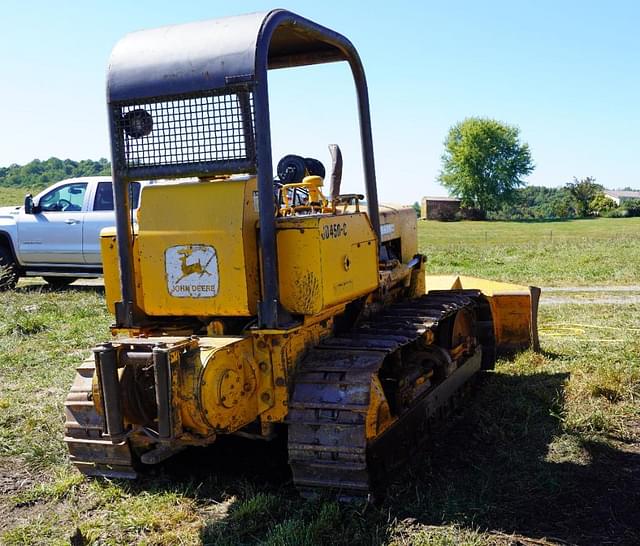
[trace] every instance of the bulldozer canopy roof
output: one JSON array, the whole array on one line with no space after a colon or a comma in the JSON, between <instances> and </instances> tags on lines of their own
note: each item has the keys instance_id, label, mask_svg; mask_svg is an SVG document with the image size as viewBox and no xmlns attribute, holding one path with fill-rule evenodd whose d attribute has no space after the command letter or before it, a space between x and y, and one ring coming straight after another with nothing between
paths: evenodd
<instances>
[{"instance_id":1,"label":"bulldozer canopy roof","mask_svg":"<svg viewBox=\"0 0 640 546\"><path fill-rule=\"evenodd\" d=\"M346 37L286 10L274 10L269 12L228 17L134 32L126 36L115 46L110 60L107 90L109 102L114 102L191 93L221 88L244 82L250 82L262 77L268 68L280 68L344 60L359 63L356 50Z\"/></svg>"}]
</instances>

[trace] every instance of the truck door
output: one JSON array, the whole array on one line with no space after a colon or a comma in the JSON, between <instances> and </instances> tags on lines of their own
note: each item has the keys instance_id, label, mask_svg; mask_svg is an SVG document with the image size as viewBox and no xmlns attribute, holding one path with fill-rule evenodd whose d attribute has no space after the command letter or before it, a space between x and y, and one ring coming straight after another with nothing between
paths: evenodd
<instances>
[{"instance_id":1,"label":"truck door","mask_svg":"<svg viewBox=\"0 0 640 546\"><path fill-rule=\"evenodd\" d=\"M23 263L40 265L49 264L62 265L83 263L82 244L82 226L85 208L85 199L87 191L87 182L75 182L58 186L40 197L36 214L25 214L23 208L20 212L18 220L18 245L20 257Z\"/></svg>"},{"instance_id":2,"label":"truck door","mask_svg":"<svg viewBox=\"0 0 640 546\"><path fill-rule=\"evenodd\" d=\"M106 227L115 226L114 202L112 182L108 181L98 182L93 198L93 202L84 218L83 233L83 246L84 262L89 265L101 265L101 257L99 236L102 229ZM130 197L132 209L137 209L140 190L140 182L132 182L130 185L131 193Z\"/></svg>"}]
</instances>

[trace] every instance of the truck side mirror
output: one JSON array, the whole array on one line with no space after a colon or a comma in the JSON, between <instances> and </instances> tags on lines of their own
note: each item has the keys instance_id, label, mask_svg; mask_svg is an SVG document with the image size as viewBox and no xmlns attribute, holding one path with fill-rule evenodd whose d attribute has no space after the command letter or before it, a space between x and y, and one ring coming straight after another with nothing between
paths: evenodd
<instances>
[{"instance_id":1,"label":"truck side mirror","mask_svg":"<svg viewBox=\"0 0 640 546\"><path fill-rule=\"evenodd\" d=\"M34 205L33 198L31 194L27 194L25 197L24 204L24 210L25 214L34 214Z\"/></svg>"}]
</instances>

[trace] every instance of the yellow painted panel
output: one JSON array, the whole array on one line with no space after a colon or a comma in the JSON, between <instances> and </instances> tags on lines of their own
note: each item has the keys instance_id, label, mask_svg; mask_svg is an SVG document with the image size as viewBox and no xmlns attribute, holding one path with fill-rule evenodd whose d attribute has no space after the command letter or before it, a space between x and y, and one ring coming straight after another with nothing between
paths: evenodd
<instances>
[{"instance_id":1,"label":"yellow painted panel","mask_svg":"<svg viewBox=\"0 0 640 546\"><path fill-rule=\"evenodd\" d=\"M417 230L417 219L414 207L387 205L380 205L380 206L380 221L382 240L384 242L396 239L400 239L401 253L401 261L406 264L418 253Z\"/></svg>"},{"instance_id":2,"label":"yellow painted panel","mask_svg":"<svg viewBox=\"0 0 640 546\"><path fill-rule=\"evenodd\" d=\"M540 293L539 288L495 281L466 276L448 276L426 275L425 279L427 291L434 290L454 290L469 289L480 290L487 298L491 307L493 319L496 344L499 351L508 351L531 346L537 350L538 346L537 316Z\"/></svg>"},{"instance_id":3,"label":"yellow painted panel","mask_svg":"<svg viewBox=\"0 0 640 546\"><path fill-rule=\"evenodd\" d=\"M381 239L382 243L399 240L401 249L401 261L406 264L418 253L417 226L417 217L413 207L404 205L384 204L379 204L379 218L381 233ZM356 208L353 204L346 207L346 211L351 212L355 212ZM367 205L363 205L359 208L368 213Z\"/></svg>"},{"instance_id":4,"label":"yellow painted panel","mask_svg":"<svg viewBox=\"0 0 640 546\"><path fill-rule=\"evenodd\" d=\"M277 221L277 237L280 296L283 306L293 313L309 315L318 313L331 306L354 299L370 292L378 287L378 252L376 240L367 217L362 213L332 215L316 215L282 218Z\"/></svg>"},{"instance_id":5,"label":"yellow painted panel","mask_svg":"<svg viewBox=\"0 0 640 546\"><path fill-rule=\"evenodd\" d=\"M254 199L255 179L241 179L147 186L142 193L139 214L138 254L140 263L138 281L142 287L142 297L138 300L145 314L167 316L218 315L223 316L255 316L259 291L256 234L257 212Z\"/></svg>"},{"instance_id":6,"label":"yellow painted panel","mask_svg":"<svg viewBox=\"0 0 640 546\"><path fill-rule=\"evenodd\" d=\"M470 289L477 289L482 291L486 295L491 295L504 292L509 293L518 292L529 293L529 287L527 286L467 276L447 275L426 275L426 290Z\"/></svg>"},{"instance_id":7,"label":"yellow painted panel","mask_svg":"<svg viewBox=\"0 0 640 546\"><path fill-rule=\"evenodd\" d=\"M227 338L229 343L207 351L206 346L209 341L215 341L217 338L202 338L200 342L203 358L203 365L198 388L199 407L203 414L202 416L213 430L226 433L233 432L254 421L258 414L257 394L259 387L259 373L253 352L253 339L248 338ZM218 342L225 339L218 337Z\"/></svg>"},{"instance_id":8,"label":"yellow painted panel","mask_svg":"<svg viewBox=\"0 0 640 546\"><path fill-rule=\"evenodd\" d=\"M105 297L107 308L111 314L115 314L115 302L121 300L121 293L119 279L119 268L117 258L117 245L115 231L115 227L103 229L100 234L101 253L103 265L103 270L105 290Z\"/></svg>"},{"instance_id":9,"label":"yellow painted panel","mask_svg":"<svg viewBox=\"0 0 640 546\"><path fill-rule=\"evenodd\" d=\"M499 348L506 349L510 348L514 349L530 345L531 314L530 299L528 295L517 294L513 295L503 294L488 297L491 306L494 322L494 330L496 337L496 343Z\"/></svg>"},{"instance_id":10,"label":"yellow painted panel","mask_svg":"<svg viewBox=\"0 0 640 546\"><path fill-rule=\"evenodd\" d=\"M115 314L115 302L121 301L121 293L118 254L115 226L102 229L100 235L101 251L105 289L105 297L107 308L111 314ZM136 292L138 301L140 301L142 294L139 275L134 274L136 281ZM139 267L139 261L137 258L137 237L134 237L133 254L135 258L134 267Z\"/></svg>"}]
</instances>

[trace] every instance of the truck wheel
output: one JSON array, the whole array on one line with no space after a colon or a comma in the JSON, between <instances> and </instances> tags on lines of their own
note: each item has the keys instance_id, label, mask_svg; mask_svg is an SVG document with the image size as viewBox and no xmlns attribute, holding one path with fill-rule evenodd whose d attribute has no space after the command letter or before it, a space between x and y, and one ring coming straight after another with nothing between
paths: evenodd
<instances>
[{"instance_id":1,"label":"truck wheel","mask_svg":"<svg viewBox=\"0 0 640 546\"><path fill-rule=\"evenodd\" d=\"M43 278L52 288L56 289L60 289L65 287L74 282L78 278L70 277L45 276Z\"/></svg>"},{"instance_id":2,"label":"truck wheel","mask_svg":"<svg viewBox=\"0 0 640 546\"><path fill-rule=\"evenodd\" d=\"M11 290L16 286L19 276L17 267L11 251L4 246L0 246L0 291Z\"/></svg>"}]
</instances>

